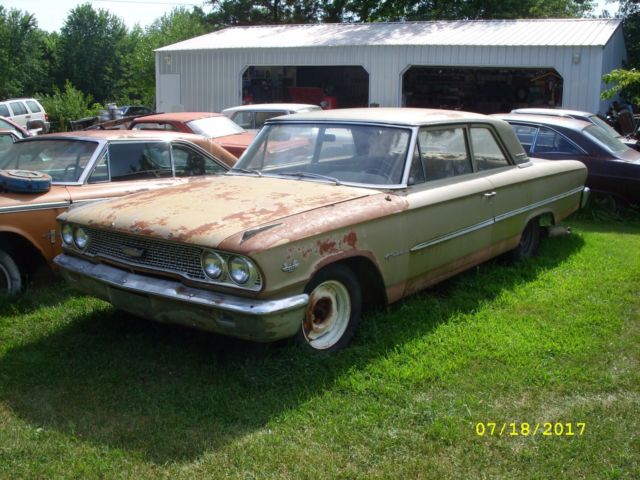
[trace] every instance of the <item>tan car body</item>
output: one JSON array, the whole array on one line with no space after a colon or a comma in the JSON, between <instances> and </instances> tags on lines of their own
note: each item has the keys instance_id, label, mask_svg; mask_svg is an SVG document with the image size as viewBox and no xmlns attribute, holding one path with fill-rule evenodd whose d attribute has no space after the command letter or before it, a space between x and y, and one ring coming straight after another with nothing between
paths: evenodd
<instances>
[{"instance_id":1,"label":"tan car body","mask_svg":"<svg viewBox=\"0 0 640 480\"><path fill-rule=\"evenodd\" d=\"M411 185L403 184L389 188L252 175L225 175L214 183L206 179L163 191L142 193L135 196L75 209L59 217L62 222L100 231L118 233L132 239L152 239L163 245L187 245L248 257L258 266L261 285L257 291L207 284L173 273L133 267L133 271L159 274L145 279L117 267L131 268L133 262L89 256L69 246L57 260L66 278L83 290L110 301L121 308L160 321L179 323L248 339L270 341L295 335L315 300L306 287L326 266L340 264L355 272L365 299L390 303L518 246L523 231L530 220L543 218L548 225L557 223L582 205L586 170L581 163L528 160L508 124L478 115L457 112L399 109L373 109L293 115L293 122L369 122L414 128L444 125L481 125L494 131L513 164L506 167ZM274 124L292 120L277 119Z\"/></svg>"},{"instance_id":2,"label":"tan car body","mask_svg":"<svg viewBox=\"0 0 640 480\"><path fill-rule=\"evenodd\" d=\"M124 130L102 131L97 130L44 135L25 141L40 141L50 139L80 139L97 142L99 145L78 182L53 182L49 191L45 193L16 193L4 192L0 193L0 249L11 248L15 261L28 271L42 264L52 265L53 258L61 252L61 241L57 231L56 217L71 206L130 194L142 191L154 191L161 188L191 183L196 177L177 177L111 182L89 183L88 178L96 162L104 153L107 144L115 142L146 141L170 142L194 147L214 159L225 169L233 165L236 160L234 156L207 138L191 134L156 132L133 132Z\"/></svg>"}]
</instances>

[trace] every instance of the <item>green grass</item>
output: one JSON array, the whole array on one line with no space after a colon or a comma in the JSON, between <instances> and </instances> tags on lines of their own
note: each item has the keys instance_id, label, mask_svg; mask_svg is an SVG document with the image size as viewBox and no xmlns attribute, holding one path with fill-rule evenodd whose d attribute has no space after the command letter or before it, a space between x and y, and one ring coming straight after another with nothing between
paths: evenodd
<instances>
[{"instance_id":1,"label":"green grass","mask_svg":"<svg viewBox=\"0 0 640 480\"><path fill-rule=\"evenodd\" d=\"M73 293L60 283L34 288L16 303L0 302L0 478L313 478L640 478L640 217L636 211L614 218L586 213L568 222L574 234L545 240L539 256L516 265L493 261L379 312L367 312L353 345L334 357L311 357L291 344L264 346L177 327L138 320L115 312L105 303ZM583 436L514 436L497 434L504 422L557 423L586 423ZM497 422L495 435L476 435L477 422Z\"/></svg>"}]
</instances>

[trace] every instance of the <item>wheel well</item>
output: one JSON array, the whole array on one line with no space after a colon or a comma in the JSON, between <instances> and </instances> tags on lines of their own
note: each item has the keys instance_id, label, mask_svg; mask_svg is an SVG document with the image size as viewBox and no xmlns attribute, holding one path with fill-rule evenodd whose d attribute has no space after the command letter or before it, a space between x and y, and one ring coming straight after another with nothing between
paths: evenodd
<instances>
[{"instance_id":1,"label":"wheel well","mask_svg":"<svg viewBox=\"0 0 640 480\"><path fill-rule=\"evenodd\" d=\"M352 257L343 260L337 263L345 265L353 271L360 284L362 291L363 306L378 306L387 304L387 298L383 280L379 271L371 260L365 257Z\"/></svg>"},{"instance_id":2,"label":"wheel well","mask_svg":"<svg viewBox=\"0 0 640 480\"><path fill-rule=\"evenodd\" d=\"M46 266L46 261L39 250L25 238L17 234L10 232L4 232L0 234L0 248L11 254L21 271L23 271L30 277L40 268Z\"/></svg>"}]
</instances>

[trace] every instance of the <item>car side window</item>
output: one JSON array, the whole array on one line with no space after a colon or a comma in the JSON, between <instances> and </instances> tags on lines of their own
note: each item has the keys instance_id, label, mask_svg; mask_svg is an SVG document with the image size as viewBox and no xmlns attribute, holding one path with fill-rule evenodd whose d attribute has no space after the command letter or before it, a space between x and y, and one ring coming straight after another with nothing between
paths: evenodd
<instances>
[{"instance_id":1,"label":"car side window","mask_svg":"<svg viewBox=\"0 0 640 480\"><path fill-rule=\"evenodd\" d=\"M231 118L234 122L243 128L248 129L253 128L252 122L253 118L253 112L249 111L239 111L234 114Z\"/></svg>"},{"instance_id":2,"label":"car side window","mask_svg":"<svg viewBox=\"0 0 640 480\"><path fill-rule=\"evenodd\" d=\"M561 134L551 129L545 127L541 127L535 144L533 153L551 153L571 155L580 154L582 153L574 144Z\"/></svg>"},{"instance_id":3,"label":"car side window","mask_svg":"<svg viewBox=\"0 0 640 480\"><path fill-rule=\"evenodd\" d=\"M423 183L425 182L424 166L422 161L422 157L420 151L419 145L416 145L412 161L410 168L408 180L408 185L413 185Z\"/></svg>"},{"instance_id":4,"label":"car side window","mask_svg":"<svg viewBox=\"0 0 640 480\"><path fill-rule=\"evenodd\" d=\"M108 148L111 181L122 181L161 178L173 177L173 175L168 142L142 142L140 143L128 142L110 144Z\"/></svg>"},{"instance_id":5,"label":"car side window","mask_svg":"<svg viewBox=\"0 0 640 480\"><path fill-rule=\"evenodd\" d=\"M28 113L26 106L21 102L10 102L10 106L14 113L14 115L24 115Z\"/></svg>"},{"instance_id":6,"label":"car side window","mask_svg":"<svg viewBox=\"0 0 640 480\"><path fill-rule=\"evenodd\" d=\"M533 144L535 140L538 128L536 127L524 125L517 125L513 124L512 128L522 146L527 154L531 154L532 150Z\"/></svg>"},{"instance_id":7,"label":"car side window","mask_svg":"<svg viewBox=\"0 0 640 480\"><path fill-rule=\"evenodd\" d=\"M472 173L472 166L466 145L464 128L460 127L453 128L431 129L421 129L418 136L418 144L424 167L424 173L426 177L426 181L434 180Z\"/></svg>"},{"instance_id":8,"label":"car side window","mask_svg":"<svg viewBox=\"0 0 640 480\"><path fill-rule=\"evenodd\" d=\"M482 127L474 127L470 128L471 144L474 158L478 171L481 171L508 166L509 162L496 140L490 129Z\"/></svg>"},{"instance_id":9,"label":"car side window","mask_svg":"<svg viewBox=\"0 0 640 480\"><path fill-rule=\"evenodd\" d=\"M178 177L209 175L223 173L225 169L215 161L192 148L182 145L173 145L172 149L175 171L175 175Z\"/></svg>"},{"instance_id":10,"label":"car side window","mask_svg":"<svg viewBox=\"0 0 640 480\"><path fill-rule=\"evenodd\" d=\"M32 113L36 113L41 112L41 108L39 106L35 101L31 100L27 100L26 103Z\"/></svg>"},{"instance_id":11,"label":"car side window","mask_svg":"<svg viewBox=\"0 0 640 480\"><path fill-rule=\"evenodd\" d=\"M108 154L104 153L95 164L93 171L88 179L88 183L101 183L110 181L109 180Z\"/></svg>"},{"instance_id":12,"label":"car side window","mask_svg":"<svg viewBox=\"0 0 640 480\"><path fill-rule=\"evenodd\" d=\"M138 123L133 126L132 129L137 130L159 130L174 131L178 131L178 129L172 125L167 123L153 122L147 122L143 123Z\"/></svg>"},{"instance_id":13,"label":"car side window","mask_svg":"<svg viewBox=\"0 0 640 480\"><path fill-rule=\"evenodd\" d=\"M6 104L0 104L0 116L4 116L7 117L11 116L11 114Z\"/></svg>"}]
</instances>

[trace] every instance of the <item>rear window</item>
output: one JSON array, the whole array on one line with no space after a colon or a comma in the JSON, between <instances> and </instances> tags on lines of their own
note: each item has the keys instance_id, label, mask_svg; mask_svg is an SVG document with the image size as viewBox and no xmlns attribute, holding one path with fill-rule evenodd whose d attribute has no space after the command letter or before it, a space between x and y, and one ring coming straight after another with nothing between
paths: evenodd
<instances>
[{"instance_id":1,"label":"rear window","mask_svg":"<svg viewBox=\"0 0 640 480\"><path fill-rule=\"evenodd\" d=\"M606 149L616 154L620 154L625 152L630 149L623 143L619 140L608 133L601 128L594 125L595 126L590 126L584 129L584 133L589 137L596 140L599 143L605 146Z\"/></svg>"}]
</instances>

